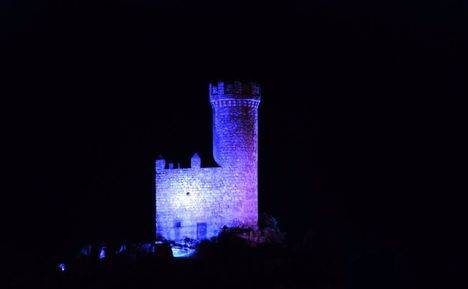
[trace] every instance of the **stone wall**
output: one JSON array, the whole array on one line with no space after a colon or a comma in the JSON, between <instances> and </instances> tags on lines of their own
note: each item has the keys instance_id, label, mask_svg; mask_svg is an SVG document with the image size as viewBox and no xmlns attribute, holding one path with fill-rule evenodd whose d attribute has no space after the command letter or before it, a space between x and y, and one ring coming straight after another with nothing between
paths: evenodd
<instances>
[{"instance_id":1,"label":"stone wall","mask_svg":"<svg viewBox=\"0 0 468 289\"><path fill-rule=\"evenodd\" d=\"M239 82L228 83L220 82L216 84L210 84L210 100L213 111L213 145L214 157L220 167L201 168L199 155L193 155L191 162L191 168L169 168L162 159L156 161L156 230L158 235L170 240L181 240L187 237L193 239L201 239L216 236L223 226L247 226L256 228L258 219L258 182L257 178L258 148L258 116L257 112L260 99L260 91L258 85L250 83L245 85Z\"/></svg>"},{"instance_id":2,"label":"stone wall","mask_svg":"<svg viewBox=\"0 0 468 289\"><path fill-rule=\"evenodd\" d=\"M227 201L223 199L223 194L219 193L223 190L223 183L219 181L223 179L220 175L220 168L192 168L188 169L166 169L157 171L156 176L156 219L157 233L167 239L172 240L180 240L186 237L197 239L197 224L206 224L206 238L216 235L220 225L224 223L227 213L225 205Z\"/></svg>"}]
</instances>

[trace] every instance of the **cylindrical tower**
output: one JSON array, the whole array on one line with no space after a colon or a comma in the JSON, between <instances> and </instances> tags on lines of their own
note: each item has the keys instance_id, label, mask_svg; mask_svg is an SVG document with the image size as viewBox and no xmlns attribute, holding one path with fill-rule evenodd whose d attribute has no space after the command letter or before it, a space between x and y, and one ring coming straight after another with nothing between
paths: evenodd
<instances>
[{"instance_id":1,"label":"cylindrical tower","mask_svg":"<svg viewBox=\"0 0 468 289\"><path fill-rule=\"evenodd\" d=\"M209 84L209 92L213 115L213 153L215 161L225 170L232 183L232 191L237 194L241 194L241 207L238 218L241 223L252 226L256 226L258 215L257 207L258 189L258 108L261 98L259 85L254 83L228 82L218 82Z\"/></svg>"},{"instance_id":2,"label":"cylindrical tower","mask_svg":"<svg viewBox=\"0 0 468 289\"><path fill-rule=\"evenodd\" d=\"M210 100L213 111L213 147L214 159L220 166L249 167L253 166L257 167L258 139L258 106L260 102L260 90L258 85L254 83L228 82L219 82L209 84L209 90Z\"/></svg>"}]
</instances>

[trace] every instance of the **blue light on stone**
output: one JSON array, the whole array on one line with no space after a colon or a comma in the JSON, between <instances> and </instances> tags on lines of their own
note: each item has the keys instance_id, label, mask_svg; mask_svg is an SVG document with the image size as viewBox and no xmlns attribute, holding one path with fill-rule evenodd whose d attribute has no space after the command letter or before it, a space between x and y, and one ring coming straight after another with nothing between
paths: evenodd
<instances>
[{"instance_id":1,"label":"blue light on stone","mask_svg":"<svg viewBox=\"0 0 468 289\"><path fill-rule=\"evenodd\" d=\"M218 165L214 167L201 167L202 162L199 154L194 154L191 159L190 168L182 168L169 164L160 156L156 161L156 235L162 238L180 243L185 239L201 240L217 236L223 226L231 227L240 226L256 228L258 220L258 185L257 174L258 152L258 109L260 102L260 87L254 83L228 82L217 82L209 85L209 95L213 116L213 156Z\"/></svg>"}]
</instances>

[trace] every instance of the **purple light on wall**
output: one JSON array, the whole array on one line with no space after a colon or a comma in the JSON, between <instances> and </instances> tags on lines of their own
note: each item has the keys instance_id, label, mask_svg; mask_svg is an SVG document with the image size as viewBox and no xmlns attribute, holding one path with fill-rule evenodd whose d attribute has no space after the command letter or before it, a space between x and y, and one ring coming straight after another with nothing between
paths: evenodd
<instances>
[{"instance_id":1,"label":"purple light on wall","mask_svg":"<svg viewBox=\"0 0 468 289\"><path fill-rule=\"evenodd\" d=\"M258 161L258 108L260 101L260 89L258 85L253 83L227 82L220 82L209 85L209 95L213 116L213 156L219 166L215 167L201 167L201 158L196 154L192 155L190 168L183 168L171 166L160 156L156 161L156 231L157 235L169 240L181 241L185 238L200 240L216 236L223 226L243 226L256 228L258 217L257 165Z\"/></svg>"}]
</instances>

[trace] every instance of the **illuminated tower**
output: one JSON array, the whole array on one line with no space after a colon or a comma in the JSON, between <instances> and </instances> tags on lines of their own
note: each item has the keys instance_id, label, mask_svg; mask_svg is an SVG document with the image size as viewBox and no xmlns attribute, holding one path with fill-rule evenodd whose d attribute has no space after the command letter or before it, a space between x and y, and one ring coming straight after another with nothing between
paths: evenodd
<instances>
[{"instance_id":1,"label":"illuminated tower","mask_svg":"<svg viewBox=\"0 0 468 289\"><path fill-rule=\"evenodd\" d=\"M226 182L228 184L227 193L236 194L234 202L234 212L232 212L242 224L256 227L258 218L258 108L260 101L260 87L254 83L228 82L218 82L209 85L209 93L213 114L213 153L215 161L223 168L230 180Z\"/></svg>"},{"instance_id":2,"label":"illuminated tower","mask_svg":"<svg viewBox=\"0 0 468 289\"><path fill-rule=\"evenodd\" d=\"M196 153L192 156L189 167L174 166L172 163L168 163L161 157L156 160L155 167L155 182L156 234L158 238L179 242L187 238L201 240L217 236L224 226L233 227L240 226L257 228L258 216L258 108L260 101L260 91L259 86L253 83L227 82L218 82L209 85L209 95L213 113L213 154L218 166L203 167L200 156Z\"/></svg>"}]
</instances>

